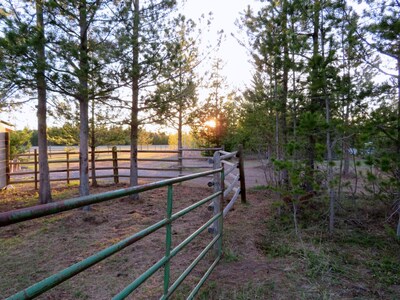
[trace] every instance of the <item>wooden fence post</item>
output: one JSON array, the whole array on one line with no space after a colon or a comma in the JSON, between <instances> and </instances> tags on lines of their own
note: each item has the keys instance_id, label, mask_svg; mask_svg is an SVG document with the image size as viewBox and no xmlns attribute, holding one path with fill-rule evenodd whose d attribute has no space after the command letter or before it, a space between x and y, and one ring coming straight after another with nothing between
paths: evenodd
<instances>
[{"instance_id":1,"label":"wooden fence post","mask_svg":"<svg viewBox=\"0 0 400 300\"><path fill-rule=\"evenodd\" d=\"M68 174L66 174L67 178L67 184L70 184L70 164L69 155L69 151L67 151L66 154L66 161L67 159L66 163L67 169L66 173Z\"/></svg>"},{"instance_id":2,"label":"wooden fence post","mask_svg":"<svg viewBox=\"0 0 400 300\"><path fill-rule=\"evenodd\" d=\"M11 180L10 163L10 134L9 132L5 132L5 153L6 171L6 185L9 185Z\"/></svg>"},{"instance_id":3,"label":"wooden fence post","mask_svg":"<svg viewBox=\"0 0 400 300\"><path fill-rule=\"evenodd\" d=\"M38 156L37 149L34 149L34 171L35 175L34 173L35 183L35 190L38 190Z\"/></svg>"},{"instance_id":4,"label":"wooden fence post","mask_svg":"<svg viewBox=\"0 0 400 300\"><path fill-rule=\"evenodd\" d=\"M241 201L242 203L246 203L247 202L246 195L245 175L244 170L244 161L243 146L239 144L237 156L239 159L239 166L238 164L239 170L240 189Z\"/></svg>"},{"instance_id":5,"label":"wooden fence post","mask_svg":"<svg viewBox=\"0 0 400 300\"><path fill-rule=\"evenodd\" d=\"M113 169L114 183L117 184L119 183L118 164L118 161L117 148L115 145L112 149L112 155Z\"/></svg>"},{"instance_id":6,"label":"wooden fence post","mask_svg":"<svg viewBox=\"0 0 400 300\"><path fill-rule=\"evenodd\" d=\"M179 172L179 176L183 176L183 152L182 148L179 148L178 151L178 156Z\"/></svg>"}]
</instances>

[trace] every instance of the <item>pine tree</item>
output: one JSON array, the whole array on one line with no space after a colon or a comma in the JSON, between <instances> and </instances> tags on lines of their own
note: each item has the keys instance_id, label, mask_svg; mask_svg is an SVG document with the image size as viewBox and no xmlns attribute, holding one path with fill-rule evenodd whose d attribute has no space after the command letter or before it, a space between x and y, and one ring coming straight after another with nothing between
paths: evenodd
<instances>
[{"instance_id":1,"label":"pine tree","mask_svg":"<svg viewBox=\"0 0 400 300\"><path fill-rule=\"evenodd\" d=\"M116 37L118 41L118 48L115 54L121 67L121 71L119 77L120 82L130 89L131 95L130 112L129 125L131 129L131 143L130 184L132 187L138 185L137 149L139 126L141 122L139 118L139 112L145 110L145 103L139 98L140 91L144 90L150 86L154 86L158 81L159 75L163 74L164 62L172 55L167 46L166 39L169 30L171 30L169 22L170 20L169 16L175 5L175 1L169 1L165 0L157 2L149 0L140 5L139 0L135 0L120 3L115 14L115 19L118 25L116 32ZM137 199L139 195L133 195L132 198Z\"/></svg>"},{"instance_id":2,"label":"pine tree","mask_svg":"<svg viewBox=\"0 0 400 300\"><path fill-rule=\"evenodd\" d=\"M44 10L43 1L38 0L34 3L26 3L22 7L16 4L11 1L5 2L3 7L1 7L0 21L2 22L3 36L0 40L1 53L4 59L0 64L4 87L1 93L4 97L15 89L32 93L35 91L38 101L37 109L38 125L39 165L39 203L44 204L52 201L51 191L49 177L49 170L47 152L47 94L46 70L48 67L46 60L45 48L47 44L45 33ZM36 21L35 25L32 20Z\"/></svg>"},{"instance_id":3,"label":"pine tree","mask_svg":"<svg viewBox=\"0 0 400 300\"><path fill-rule=\"evenodd\" d=\"M154 95L147 105L155 114L154 121L161 124L169 126L177 130L177 144L180 158L182 157L183 139L183 126L189 125L190 121L189 119L190 115L196 108L197 100L196 88L198 84L195 73L195 68L200 64L196 42L196 37L192 37L195 29L195 23L191 20L186 20L184 16L179 16L176 20L176 33L177 37L171 37L171 48L176 48L175 53L168 62L169 66L167 66L164 77L168 80L165 83L158 85ZM182 167L182 160L179 160L180 167Z\"/></svg>"},{"instance_id":4,"label":"pine tree","mask_svg":"<svg viewBox=\"0 0 400 300\"><path fill-rule=\"evenodd\" d=\"M113 89L105 80L110 79L110 69L106 67L111 63L108 59L110 53L104 51L111 48L110 41L103 37L109 37L111 32L110 19L110 8L107 4L112 1L63 1L48 1L52 39L51 54L56 58L56 62L49 77L52 90L67 97L73 101L77 101L79 105L79 122L80 126L79 143L80 159L79 157L80 179L79 191L81 196L89 195L89 159L88 154L89 122L89 104L90 98L94 99L93 90L96 85L96 93L103 94ZM100 73L100 67L103 80L98 80L92 76Z\"/></svg>"},{"instance_id":5,"label":"pine tree","mask_svg":"<svg viewBox=\"0 0 400 300\"><path fill-rule=\"evenodd\" d=\"M230 126L233 120L231 117L233 111L232 107L234 99L227 92L226 78L222 74L223 62L221 58L216 58L213 63L211 72L208 81L208 86L209 94L203 103L201 103L196 111L192 113L190 123L195 136L204 147L222 147Z\"/></svg>"},{"instance_id":6,"label":"pine tree","mask_svg":"<svg viewBox=\"0 0 400 300\"><path fill-rule=\"evenodd\" d=\"M385 71L379 64L372 62L367 58L367 62L375 67L381 72L393 78L393 91L395 91L393 99L396 99L397 121L390 124L388 128L380 126L382 132L387 138L393 142L395 146L395 150L391 159L393 171L393 177L397 183L397 196L394 200L399 218L397 229L397 236L400 236L400 38L399 34L400 22L399 16L400 12L400 5L399 1L393 0L388 1L374 0L369 0L365 2L370 6L368 10L364 11L364 18L368 18L370 22L365 28L371 34L372 40L365 39L364 41L367 46L375 50L395 63L395 68L389 68L389 71Z\"/></svg>"}]
</instances>

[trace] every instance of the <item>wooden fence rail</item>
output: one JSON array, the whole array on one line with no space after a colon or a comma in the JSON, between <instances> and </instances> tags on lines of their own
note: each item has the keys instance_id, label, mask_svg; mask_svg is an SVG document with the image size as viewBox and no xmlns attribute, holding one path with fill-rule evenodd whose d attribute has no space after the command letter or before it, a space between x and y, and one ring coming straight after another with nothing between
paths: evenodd
<instances>
[{"instance_id":1,"label":"wooden fence rail","mask_svg":"<svg viewBox=\"0 0 400 300\"><path fill-rule=\"evenodd\" d=\"M213 199L215 200L208 205L208 210L214 211L214 215L222 210L224 219L228 213L232 208L240 194L242 203L247 203L246 193L243 158L243 149L240 144L237 152L216 151L212 159L213 167L215 169L222 168L224 170L222 178L214 176L214 180L209 182L209 187L214 186L214 191L219 190L225 191L223 193L222 200L227 200L227 205L224 207L219 198ZM219 230L219 223L215 222L208 228L208 232L216 234ZM233 196L229 198L229 196L233 191ZM228 180L229 176L233 179Z\"/></svg>"},{"instance_id":2,"label":"wooden fence rail","mask_svg":"<svg viewBox=\"0 0 400 300\"><path fill-rule=\"evenodd\" d=\"M184 171L200 169L210 169L213 167L206 162L211 157L188 157L184 155L185 152L214 151L218 151L222 148L197 148L195 149L185 148L173 150L168 149L162 150L138 150L139 158L138 157L139 166L138 171L157 172L155 175L149 174L139 174L139 178L160 179L171 178L184 175ZM114 183L119 183L120 178L129 178L129 174L122 172L124 170L130 170L128 162L130 161L130 150L118 149L114 147L110 150L95 150L95 171L102 171L95 178L113 178ZM20 154L16 159L8 162L7 175L7 184L14 184L34 183L36 189L38 189L39 177L39 167L38 152L35 148L33 153ZM79 172L79 152L75 151L65 151L61 152L52 152L49 156L49 169L50 174L59 174L50 176L50 181L66 181L68 185L72 180L79 180L79 173L74 176L74 172ZM108 170L112 171L108 174L104 174ZM193 165L193 161L198 163ZM184 161L188 162L186 165Z\"/></svg>"}]
</instances>

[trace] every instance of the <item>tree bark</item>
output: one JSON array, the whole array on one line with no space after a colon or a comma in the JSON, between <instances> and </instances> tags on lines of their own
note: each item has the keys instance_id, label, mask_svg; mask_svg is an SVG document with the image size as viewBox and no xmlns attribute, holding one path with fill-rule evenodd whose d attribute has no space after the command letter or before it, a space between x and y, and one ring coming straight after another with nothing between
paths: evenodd
<instances>
[{"instance_id":1,"label":"tree bark","mask_svg":"<svg viewBox=\"0 0 400 300\"><path fill-rule=\"evenodd\" d=\"M322 76L323 80L322 84L325 101L325 113L327 129L326 134L327 161L327 186L329 201L329 232L332 236L334 231L335 215L335 194L334 190L332 186L333 182L333 162L332 147L331 134L330 111L331 107L330 98L327 94L327 86L326 71L325 67L322 71ZM325 62L325 48L324 33L324 29L321 25L321 46L322 58ZM323 23L324 15L321 13L322 25Z\"/></svg>"},{"instance_id":2,"label":"tree bark","mask_svg":"<svg viewBox=\"0 0 400 300\"><path fill-rule=\"evenodd\" d=\"M288 42L288 30L287 23L288 5L287 0L284 0L282 9L283 17L282 27L283 33L282 39L283 41L283 50L284 54L283 65L283 83L282 81L283 89L282 93L281 114L280 113L281 121L282 143L281 152L282 161L286 161L286 156L285 147L288 141L287 134L287 108L288 92L289 70L290 64ZM282 170L282 180L284 185L287 190L289 189L289 174L286 168Z\"/></svg>"},{"instance_id":3,"label":"tree bark","mask_svg":"<svg viewBox=\"0 0 400 300\"><path fill-rule=\"evenodd\" d=\"M183 150L182 152L183 144L182 132L183 122L183 108L184 110L183 103L182 86L183 85L182 80L182 67L180 64L179 71L179 91L178 89L179 96L179 100L178 121L178 153L179 157L178 160L179 167L179 176L183 175Z\"/></svg>"},{"instance_id":4,"label":"tree bark","mask_svg":"<svg viewBox=\"0 0 400 300\"><path fill-rule=\"evenodd\" d=\"M400 237L400 55L397 59L397 67L398 71L397 80L397 90L398 94L397 105L397 142L396 149L397 159L396 173L397 187L398 185L397 192L397 198L396 200L398 204L397 206L398 214L399 218L397 228L397 237ZM400 43L398 43L398 46L400 50Z\"/></svg>"},{"instance_id":5,"label":"tree bark","mask_svg":"<svg viewBox=\"0 0 400 300\"><path fill-rule=\"evenodd\" d=\"M183 108L181 104L179 105L178 120L178 150L179 160L178 162L179 166L179 170L180 176L183 175L183 150L182 152L183 144L183 139L182 132L183 122L183 118L182 114Z\"/></svg>"},{"instance_id":6,"label":"tree bark","mask_svg":"<svg viewBox=\"0 0 400 300\"><path fill-rule=\"evenodd\" d=\"M91 117L91 165L92 184L93 188L98 186L96 175L96 167L95 158L96 158L95 154L96 146L95 127L95 115L94 111L95 107L95 102L92 98Z\"/></svg>"},{"instance_id":7,"label":"tree bark","mask_svg":"<svg viewBox=\"0 0 400 300\"><path fill-rule=\"evenodd\" d=\"M87 13L86 0L80 1L79 14L80 37L79 58L79 73L78 77L79 81L79 90L80 120L80 132L79 136L80 140L79 146L80 152L79 156L80 176L80 184L79 188L80 196L89 195L89 183L88 160L88 144L89 124L88 117L89 113L88 88L88 75L89 71L88 50ZM85 207L84 210L89 210L89 207Z\"/></svg>"},{"instance_id":8,"label":"tree bark","mask_svg":"<svg viewBox=\"0 0 400 300\"><path fill-rule=\"evenodd\" d=\"M47 146L47 115L46 100L47 102L45 71L46 66L44 25L43 14L43 4L42 0L36 0L36 12L37 24L38 38L36 58L37 68L36 79L38 99L38 135L39 157L39 203L42 204L52 202L51 189L50 184Z\"/></svg>"},{"instance_id":9,"label":"tree bark","mask_svg":"<svg viewBox=\"0 0 400 300\"><path fill-rule=\"evenodd\" d=\"M130 145L131 147L130 154L131 158L130 163L130 186L138 186L138 165L137 161L138 131L138 116L139 86L140 67L139 62L139 26L140 22L139 9L139 0L134 0L133 6L134 12L133 18L132 61L132 84L131 88L132 94L131 121L131 141ZM135 200L139 200L139 194L130 195L130 199Z\"/></svg>"},{"instance_id":10,"label":"tree bark","mask_svg":"<svg viewBox=\"0 0 400 300\"><path fill-rule=\"evenodd\" d=\"M313 32L312 36L313 44L313 54L311 60L312 60L311 79L311 88L310 92L311 96L311 104L310 111L315 114L318 110L320 105L319 101L317 84L319 69L318 71L317 59L319 52L319 41L320 19L320 15L321 5L320 0L315 0L314 2L313 11L314 15L313 20ZM310 133L308 138L309 142L308 149L308 165L306 169L306 179L305 186L307 191L310 192L313 190L314 178L315 161L316 143L316 139L313 133Z\"/></svg>"}]
</instances>

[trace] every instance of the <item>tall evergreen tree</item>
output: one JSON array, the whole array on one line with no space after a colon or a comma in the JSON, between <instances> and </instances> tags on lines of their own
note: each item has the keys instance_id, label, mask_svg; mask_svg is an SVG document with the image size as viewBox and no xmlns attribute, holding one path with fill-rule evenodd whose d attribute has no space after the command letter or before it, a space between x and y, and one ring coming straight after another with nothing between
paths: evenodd
<instances>
[{"instance_id":1,"label":"tall evergreen tree","mask_svg":"<svg viewBox=\"0 0 400 300\"><path fill-rule=\"evenodd\" d=\"M371 35L371 39L365 39L364 42L370 47L378 52L389 60L394 62L395 68L382 67L377 63L372 62L367 58L367 62L375 67L381 72L390 76L393 80L393 98L396 105L397 122L389 122L387 127L383 125L379 127L382 132L387 138L393 142L395 150L392 153L390 161L392 165L393 177L397 183L397 196L394 202L397 203L396 208L399 218L397 229L397 236L400 236L400 17L400 3L396 0L382 1L384 0L369 0L365 2L369 5L369 9L364 11L364 18L368 18L369 21L365 28Z\"/></svg>"},{"instance_id":2,"label":"tall evergreen tree","mask_svg":"<svg viewBox=\"0 0 400 300\"><path fill-rule=\"evenodd\" d=\"M52 55L57 59L50 75L51 89L79 103L79 120L80 128L79 141L80 155L79 159L80 173L80 196L89 195L89 164L88 149L89 127L89 104L91 92L91 74L98 74L100 65L103 80L96 80L96 88L103 93L110 90L110 85L104 82L110 78L110 72L107 66L109 53L105 53L104 49L111 49L109 40L104 37L110 37L112 29L110 25L110 6L106 6L112 1L101 0L88 1L84 0L72 1L53 0L48 2L50 13L50 23L52 27L52 42L51 47ZM97 54L102 51L102 55Z\"/></svg>"},{"instance_id":3,"label":"tall evergreen tree","mask_svg":"<svg viewBox=\"0 0 400 300\"><path fill-rule=\"evenodd\" d=\"M167 125L177 130L177 136L178 138L177 145L182 157L183 137L183 126L189 125L189 119L190 115L195 109L197 101L196 88L198 83L196 81L195 69L199 63L198 52L196 43L196 39L193 35L195 28L195 23L191 20L186 20L184 16L179 16L176 20L176 33L177 37L171 41L171 47L176 47L175 53L169 61L169 65L166 69L166 74L164 75L168 80L167 82L158 86L154 94L154 99L150 100L148 106L156 113L155 121L162 124ZM178 162L182 167L182 159Z\"/></svg>"},{"instance_id":4,"label":"tall evergreen tree","mask_svg":"<svg viewBox=\"0 0 400 300\"><path fill-rule=\"evenodd\" d=\"M138 132L140 123L139 112L145 109L145 103L139 98L140 91L156 84L164 68L164 61L170 57L171 53L167 46L166 39L171 28L169 26L169 16L175 5L175 1L168 0L154 1L150 0L144 1L141 6L139 0L120 2L115 13L115 19L118 25L116 36L118 40L118 47L116 54L121 65L120 82L130 89L131 96L129 124L131 129L131 142L130 185L135 187L138 183L137 150L138 140ZM137 195L133 195L132 198L137 198Z\"/></svg>"},{"instance_id":5,"label":"tall evergreen tree","mask_svg":"<svg viewBox=\"0 0 400 300\"><path fill-rule=\"evenodd\" d=\"M0 64L1 72L5 86L5 90L0 94L4 97L14 88L36 94L38 101L37 109L38 125L39 169L39 203L44 204L52 201L51 191L49 177L49 171L47 151L47 96L46 71L47 67L45 49L47 43L45 33L44 8L43 1L38 0L33 3L14 3L11 1L5 2L0 8L1 12L0 19L2 23L3 36L0 40L1 53L3 58Z\"/></svg>"}]
</instances>

